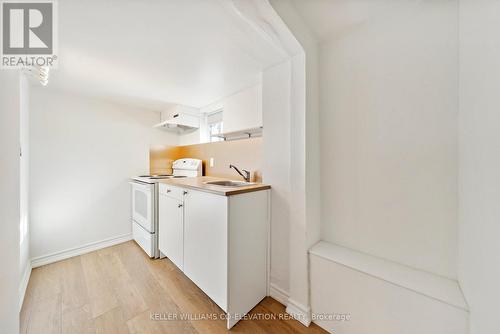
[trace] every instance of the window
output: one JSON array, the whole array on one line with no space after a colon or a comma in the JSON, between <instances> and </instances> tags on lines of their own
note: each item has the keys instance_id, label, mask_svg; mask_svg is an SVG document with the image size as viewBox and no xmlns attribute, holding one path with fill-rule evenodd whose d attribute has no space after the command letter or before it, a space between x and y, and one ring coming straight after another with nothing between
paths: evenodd
<instances>
[{"instance_id":1,"label":"window","mask_svg":"<svg viewBox=\"0 0 500 334\"><path fill-rule=\"evenodd\" d=\"M207 122L209 138L209 141L212 142L222 141L224 139L216 135L219 135L223 133L223 117L222 119L223 112L222 110L218 110L218 111L211 113L207 115Z\"/></svg>"}]
</instances>

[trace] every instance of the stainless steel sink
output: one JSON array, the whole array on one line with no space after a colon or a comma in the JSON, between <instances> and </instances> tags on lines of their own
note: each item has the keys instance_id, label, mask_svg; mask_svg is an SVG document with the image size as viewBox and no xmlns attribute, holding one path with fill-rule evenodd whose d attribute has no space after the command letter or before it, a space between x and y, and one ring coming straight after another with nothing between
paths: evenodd
<instances>
[{"instance_id":1,"label":"stainless steel sink","mask_svg":"<svg viewBox=\"0 0 500 334\"><path fill-rule=\"evenodd\" d=\"M222 186L227 187L240 187L252 185L256 184L251 182L235 181L207 181L209 182L205 182L205 184L210 185Z\"/></svg>"}]
</instances>

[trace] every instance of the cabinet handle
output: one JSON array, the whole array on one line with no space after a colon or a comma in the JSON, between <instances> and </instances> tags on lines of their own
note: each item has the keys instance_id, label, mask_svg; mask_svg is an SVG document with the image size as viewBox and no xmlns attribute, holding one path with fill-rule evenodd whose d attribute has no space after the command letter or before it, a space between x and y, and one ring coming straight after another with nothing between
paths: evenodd
<instances>
[{"instance_id":1,"label":"cabinet handle","mask_svg":"<svg viewBox=\"0 0 500 334\"><path fill-rule=\"evenodd\" d=\"M183 191L183 194L186 195L188 194L188 191Z\"/></svg>"},{"instance_id":2,"label":"cabinet handle","mask_svg":"<svg viewBox=\"0 0 500 334\"><path fill-rule=\"evenodd\" d=\"M184 207L183 206L183 204L178 204L178 208Z\"/></svg>"},{"instance_id":3,"label":"cabinet handle","mask_svg":"<svg viewBox=\"0 0 500 334\"><path fill-rule=\"evenodd\" d=\"M166 192L169 193L172 191L169 189L168 188Z\"/></svg>"}]
</instances>

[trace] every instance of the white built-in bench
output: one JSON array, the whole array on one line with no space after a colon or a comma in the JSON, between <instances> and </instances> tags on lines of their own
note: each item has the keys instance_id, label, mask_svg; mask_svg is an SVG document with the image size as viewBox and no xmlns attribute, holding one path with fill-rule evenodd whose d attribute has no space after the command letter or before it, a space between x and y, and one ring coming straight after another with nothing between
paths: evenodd
<instances>
[{"instance_id":1,"label":"white built-in bench","mask_svg":"<svg viewBox=\"0 0 500 334\"><path fill-rule=\"evenodd\" d=\"M337 334L415 334L466 334L468 325L468 308L457 281L412 268L380 258L359 252L324 241L320 241L308 251L310 257L311 303L314 321L326 329ZM350 316L349 321L330 320L326 318L330 312ZM314 320L314 316L324 318Z\"/></svg>"}]
</instances>

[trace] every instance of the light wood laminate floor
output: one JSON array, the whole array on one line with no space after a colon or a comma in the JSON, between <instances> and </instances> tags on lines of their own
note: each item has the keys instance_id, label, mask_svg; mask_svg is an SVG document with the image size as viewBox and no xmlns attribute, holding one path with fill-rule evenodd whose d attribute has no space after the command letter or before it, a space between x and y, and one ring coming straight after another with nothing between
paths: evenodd
<instances>
[{"instance_id":1,"label":"light wood laminate floor","mask_svg":"<svg viewBox=\"0 0 500 334\"><path fill-rule=\"evenodd\" d=\"M224 320L220 319L215 320L203 319L214 314L218 315L224 312L167 259L157 260L150 260L134 242L130 241L125 243L34 269L33 268L21 313L21 333L37 334L120 333L176 333L227 333ZM284 306L268 296L249 313L254 318L241 321L229 332L234 333L327 333L313 323L308 329L295 320L287 319L270 320L270 317L286 316ZM157 314L164 320L151 320L151 314ZM194 317L190 319L178 319L183 316ZM168 318L177 316L177 320Z\"/></svg>"}]
</instances>

